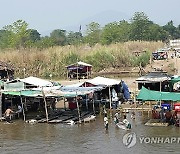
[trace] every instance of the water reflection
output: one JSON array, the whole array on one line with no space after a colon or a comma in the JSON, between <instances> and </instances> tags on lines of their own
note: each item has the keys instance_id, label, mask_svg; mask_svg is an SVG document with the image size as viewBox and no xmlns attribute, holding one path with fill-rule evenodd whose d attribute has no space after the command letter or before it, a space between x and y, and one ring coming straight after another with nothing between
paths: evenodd
<instances>
[{"instance_id":1,"label":"water reflection","mask_svg":"<svg viewBox=\"0 0 180 154\"><path fill-rule=\"evenodd\" d=\"M96 122L87 123L80 125L72 125L74 126L59 124L27 124L20 120L15 122L11 124L0 123L0 153L15 153L19 154L24 153L60 153L108 153L150 153L177 153L180 149L178 144L140 144L138 141L135 146L129 149L124 146L122 142L123 135L125 135L128 131L121 130L115 127L113 120L109 122L109 129L106 131L104 127L103 120L103 116L98 116ZM137 137L146 136L165 136L163 137L179 136L180 131L179 128L173 126L165 127L149 127L144 125L148 118L146 113L141 114L137 113L136 120L130 120L132 124L132 130L129 132L136 132Z\"/></svg>"}]
</instances>

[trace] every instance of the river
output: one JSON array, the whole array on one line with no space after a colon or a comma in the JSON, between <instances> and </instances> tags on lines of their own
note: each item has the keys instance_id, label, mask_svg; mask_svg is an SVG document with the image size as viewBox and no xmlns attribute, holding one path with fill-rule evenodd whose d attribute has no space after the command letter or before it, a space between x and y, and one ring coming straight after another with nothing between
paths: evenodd
<instances>
[{"instance_id":1,"label":"river","mask_svg":"<svg viewBox=\"0 0 180 154\"><path fill-rule=\"evenodd\" d=\"M148 138L153 137L176 137L176 138L180 137L180 129L174 126L162 127L150 127L144 125L148 118L147 113L136 112L136 120L130 120L130 114L128 114L128 118L132 124L132 130L128 131L117 128L113 122L114 121L109 121L109 129L107 130L104 129L103 120L103 115L98 115L95 121L79 125L52 124L43 123L33 124L25 123L21 120L16 120L11 124L7 124L3 122L0 122L0 153L3 154L43 154L50 154L85 153L90 154L94 153L101 154L107 154L111 153L115 154L121 153L126 154L132 153L136 154L153 153L179 153L180 147L178 143L149 143L147 138L142 144L139 138L143 136ZM132 133L133 131L136 135L136 144L129 148L123 144L123 136L128 133Z\"/></svg>"}]
</instances>

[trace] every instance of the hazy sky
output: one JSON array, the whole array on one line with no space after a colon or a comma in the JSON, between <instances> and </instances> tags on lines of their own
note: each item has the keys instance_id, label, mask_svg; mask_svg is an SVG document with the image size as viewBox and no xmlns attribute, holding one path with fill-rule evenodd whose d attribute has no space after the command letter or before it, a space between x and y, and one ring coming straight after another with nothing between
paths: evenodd
<instances>
[{"instance_id":1,"label":"hazy sky","mask_svg":"<svg viewBox=\"0 0 180 154\"><path fill-rule=\"evenodd\" d=\"M173 20L176 26L180 24L180 10L179 8L180 4L180 0L0 0L0 29L6 25L11 24L19 19L21 19L25 21L29 24L29 28L37 29L40 32L51 30L64 28L69 26L78 25L83 21L97 14L107 11L113 11L123 13L131 18L135 12L143 12L153 21L161 25L166 24L168 21Z\"/></svg>"}]
</instances>

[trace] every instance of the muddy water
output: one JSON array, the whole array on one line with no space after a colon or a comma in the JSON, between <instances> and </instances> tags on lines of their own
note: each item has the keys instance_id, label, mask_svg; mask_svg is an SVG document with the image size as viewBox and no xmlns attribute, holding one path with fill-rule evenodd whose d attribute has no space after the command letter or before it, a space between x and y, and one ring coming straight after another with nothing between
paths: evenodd
<instances>
[{"instance_id":1,"label":"muddy water","mask_svg":"<svg viewBox=\"0 0 180 154\"><path fill-rule=\"evenodd\" d=\"M130 114L128 117L132 124L132 131L126 131L115 127L114 123L110 121L108 131L104 130L103 120L103 116L98 116L95 122L87 123L80 125L73 125L73 126L61 124L31 124L25 123L21 120L15 121L11 124L6 124L3 122L0 123L0 154L25 154L23 153L31 154L39 154L43 153L46 154L50 154L85 153L91 154L94 153L112 153L116 154L121 153L125 154L134 153L134 154L139 153L180 153L180 145L175 143L171 144L156 144L140 143L138 138L142 136L150 137L154 137L158 136L163 137L171 137L173 136L180 137L180 129L173 126L163 127L150 127L143 125L147 120L147 114L142 115L140 112L136 112L136 120L130 120ZM132 148L127 148L122 141L123 135L129 132L136 132L137 140L136 144Z\"/></svg>"}]
</instances>

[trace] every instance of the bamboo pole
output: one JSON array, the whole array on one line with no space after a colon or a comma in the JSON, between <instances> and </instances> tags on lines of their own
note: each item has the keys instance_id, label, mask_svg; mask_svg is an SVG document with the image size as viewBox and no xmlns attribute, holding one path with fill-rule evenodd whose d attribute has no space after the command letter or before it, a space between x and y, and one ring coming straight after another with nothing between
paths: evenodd
<instances>
[{"instance_id":1,"label":"bamboo pole","mask_svg":"<svg viewBox=\"0 0 180 154\"><path fill-rule=\"evenodd\" d=\"M87 68L87 79L89 78L88 75L89 77L88 70L88 65Z\"/></svg>"},{"instance_id":2,"label":"bamboo pole","mask_svg":"<svg viewBox=\"0 0 180 154\"><path fill-rule=\"evenodd\" d=\"M148 113L148 117L150 117L150 110L151 112L150 108L151 106L150 105L150 100L149 103L149 108Z\"/></svg>"},{"instance_id":3,"label":"bamboo pole","mask_svg":"<svg viewBox=\"0 0 180 154\"><path fill-rule=\"evenodd\" d=\"M63 97L64 104L64 108L66 111L66 108L65 97Z\"/></svg>"},{"instance_id":4,"label":"bamboo pole","mask_svg":"<svg viewBox=\"0 0 180 154\"><path fill-rule=\"evenodd\" d=\"M160 80L160 96L161 94L161 88L162 84ZM161 97L160 100L160 107L161 105L162 101L161 103Z\"/></svg>"},{"instance_id":5,"label":"bamboo pole","mask_svg":"<svg viewBox=\"0 0 180 154\"><path fill-rule=\"evenodd\" d=\"M150 101L150 110L151 108L150 112L151 110L151 116L152 114L152 101Z\"/></svg>"},{"instance_id":6,"label":"bamboo pole","mask_svg":"<svg viewBox=\"0 0 180 154\"><path fill-rule=\"evenodd\" d=\"M88 112L88 105L87 94L86 95L86 108Z\"/></svg>"},{"instance_id":7,"label":"bamboo pole","mask_svg":"<svg viewBox=\"0 0 180 154\"><path fill-rule=\"evenodd\" d=\"M110 105L112 105L111 102L112 104L111 98L111 94L110 85L109 87L109 98L110 108L110 110L112 106Z\"/></svg>"},{"instance_id":8,"label":"bamboo pole","mask_svg":"<svg viewBox=\"0 0 180 154\"><path fill-rule=\"evenodd\" d=\"M134 98L135 108L137 108L136 97L136 82L133 83L135 84L134 91Z\"/></svg>"},{"instance_id":9,"label":"bamboo pole","mask_svg":"<svg viewBox=\"0 0 180 154\"><path fill-rule=\"evenodd\" d=\"M46 118L47 124L48 122L48 118L49 120L48 115L47 104L45 96L43 89L43 86L42 89L42 93L45 105Z\"/></svg>"},{"instance_id":10,"label":"bamboo pole","mask_svg":"<svg viewBox=\"0 0 180 154\"><path fill-rule=\"evenodd\" d=\"M95 116L95 105L94 96L94 92L93 95L93 110Z\"/></svg>"},{"instance_id":11,"label":"bamboo pole","mask_svg":"<svg viewBox=\"0 0 180 154\"><path fill-rule=\"evenodd\" d=\"M77 62L77 81L78 79L78 60Z\"/></svg>"},{"instance_id":12,"label":"bamboo pole","mask_svg":"<svg viewBox=\"0 0 180 154\"><path fill-rule=\"evenodd\" d=\"M112 114L111 111L112 105L111 94L110 85L109 87L109 97L110 109L110 118Z\"/></svg>"},{"instance_id":13,"label":"bamboo pole","mask_svg":"<svg viewBox=\"0 0 180 154\"><path fill-rule=\"evenodd\" d=\"M24 109L24 105L22 100L21 91L20 94L20 98L22 107L23 113L23 120L26 121L26 117Z\"/></svg>"},{"instance_id":14,"label":"bamboo pole","mask_svg":"<svg viewBox=\"0 0 180 154\"><path fill-rule=\"evenodd\" d=\"M25 96L25 100L24 105L25 109L27 109L27 100ZM40 105L39 104L39 106L40 106Z\"/></svg>"},{"instance_id":15,"label":"bamboo pole","mask_svg":"<svg viewBox=\"0 0 180 154\"><path fill-rule=\"evenodd\" d=\"M76 93L76 101L78 112L79 123L81 121L80 117L80 113L79 104L77 100L77 90Z\"/></svg>"},{"instance_id":16,"label":"bamboo pole","mask_svg":"<svg viewBox=\"0 0 180 154\"><path fill-rule=\"evenodd\" d=\"M66 75L67 79L69 78L68 74L69 74L68 68L67 67L67 71Z\"/></svg>"},{"instance_id":17,"label":"bamboo pole","mask_svg":"<svg viewBox=\"0 0 180 154\"><path fill-rule=\"evenodd\" d=\"M0 90L0 118L2 117L2 94ZM1 90L1 89L0 89Z\"/></svg>"}]
</instances>

